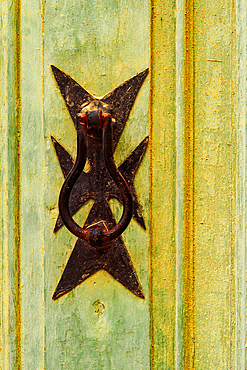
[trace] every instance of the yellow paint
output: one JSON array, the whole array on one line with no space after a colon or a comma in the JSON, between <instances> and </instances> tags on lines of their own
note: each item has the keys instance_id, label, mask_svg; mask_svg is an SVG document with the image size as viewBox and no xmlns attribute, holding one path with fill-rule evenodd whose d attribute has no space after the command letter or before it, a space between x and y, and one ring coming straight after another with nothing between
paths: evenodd
<instances>
[{"instance_id":1,"label":"yellow paint","mask_svg":"<svg viewBox=\"0 0 247 370\"><path fill-rule=\"evenodd\" d=\"M226 369L237 369L235 353L235 328L236 314L235 296L236 292L235 277L235 251L237 247L235 230L236 210L235 206L236 192L236 136L237 118L234 112L236 108L235 91L236 84L235 77L236 69L235 56L235 16L231 1L200 1L194 0L194 80L195 84L194 105L194 243L195 247L194 268L195 281L194 285L195 355L195 368Z\"/></svg>"},{"instance_id":2,"label":"yellow paint","mask_svg":"<svg viewBox=\"0 0 247 370\"><path fill-rule=\"evenodd\" d=\"M17 362L16 364L17 370L22 370L21 351L21 290L20 286L21 282L20 279L21 259L20 224L21 220L20 209L21 196L20 189L20 169L21 165L20 160L20 153L21 149L20 146L21 124L21 0L15 0L16 14L16 82L16 137L16 151L17 155L16 172L16 237L16 334L17 356Z\"/></svg>"},{"instance_id":3,"label":"yellow paint","mask_svg":"<svg viewBox=\"0 0 247 370\"><path fill-rule=\"evenodd\" d=\"M152 369L175 369L176 357L175 329L176 325L176 271L175 228L175 210L176 206L175 197L175 154L176 150L175 139L175 131L176 111L175 106L176 98L175 93L176 77L175 9L173 1L160 1L153 0L151 5L152 9L151 52L151 140L150 148L151 152L150 158L151 176L151 261L151 305Z\"/></svg>"},{"instance_id":4,"label":"yellow paint","mask_svg":"<svg viewBox=\"0 0 247 370\"><path fill-rule=\"evenodd\" d=\"M185 110L185 175L185 179L184 226L184 235L185 239L184 246L184 330L184 363L185 369L192 370L195 368L194 359L195 361L195 336L194 327L195 323L194 312L194 289L195 279L194 272L195 250L194 227L194 210L195 206L194 193L194 159L195 155L194 148L194 127L195 123L194 110L195 99L194 80L195 79L194 72L195 65L194 52L194 0L185 0L185 72L184 82Z\"/></svg>"}]
</instances>

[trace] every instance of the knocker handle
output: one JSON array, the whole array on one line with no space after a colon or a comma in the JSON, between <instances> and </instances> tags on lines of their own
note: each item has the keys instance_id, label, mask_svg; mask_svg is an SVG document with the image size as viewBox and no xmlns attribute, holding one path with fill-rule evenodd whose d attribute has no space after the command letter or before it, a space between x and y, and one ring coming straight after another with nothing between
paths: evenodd
<instances>
[{"instance_id":1,"label":"knocker handle","mask_svg":"<svg viewBox=\"0 0 247 370\"><path fill-rule=\"evenodd\" d=\"M110 230L106 230L103 226L95 225L87 229L81 228L73 219L69 210L69 199L72 189L83 170L86 162L87 156L87 115L85 112L80 119L80 117L77 118L77 156L75 164L65 181L62 187L59 198L59 211L64 224L70 232L79 238L89 242L92 246L100 248L105 246L111 241L120 236L130 223L133 211L133 205L132 196L128 184L116 166L113 157L113 143L112 122L111 115L108 113L103 114L100 108L98 111L98 121L103 131L103 153L105 165L111 177L117 186L123 201L123 213L121 218L115 227Z\"/></svg>"}]
</instances>

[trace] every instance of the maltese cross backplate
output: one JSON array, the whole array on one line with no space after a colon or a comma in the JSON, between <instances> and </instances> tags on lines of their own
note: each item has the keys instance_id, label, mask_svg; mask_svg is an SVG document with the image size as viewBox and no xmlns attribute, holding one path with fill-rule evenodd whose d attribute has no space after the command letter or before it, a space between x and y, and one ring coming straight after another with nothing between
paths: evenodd
<instances>
[{"instance_id":1,"label":"maltese cross backplate","mask_svg":"<svg viewBox=\"0 0 247 370\"><path fill-rule=\"evenodd\" d=\"M110 242L109 246L105 249L93 248L86 240L78 239L70 256L60 280L54 292L53 299L55 300L67 293L98 271L102 269L106 271L125 287L137 296L144 299L144 295L128 251L121 236L120 236ZM112 109L115 119L113 130L113 145L114 151L120 138L137 95L148 73L148 69L136 75L99 99L93 96L69 76L52 65L52 70L75 127L77 127L77 116L85 105L94 101L109 105ZM122 203L121 195L116 185L100 162L95 163L93 150L89 148L87 156L90 167L88 172L83 171L73 187L69 201L69 209L71 216L78 210L90 199L95 201L83 227L85 229L92 225L103 221L106 227L110 229L114 227L116 223L108 203L109 199L115 198ZM130 188L133 202L133 217L142 228L146 229L141 207L134 186L134 177L144 155L148 144L147 136L124 161L118 168ZM65 179L72 169L75 161L62 145L52 136L52 141ZM60 214L57 219L54 231L55 233L64 225ZM97 172L102 168L101 173Z\"/></svg>"}]
</instances>

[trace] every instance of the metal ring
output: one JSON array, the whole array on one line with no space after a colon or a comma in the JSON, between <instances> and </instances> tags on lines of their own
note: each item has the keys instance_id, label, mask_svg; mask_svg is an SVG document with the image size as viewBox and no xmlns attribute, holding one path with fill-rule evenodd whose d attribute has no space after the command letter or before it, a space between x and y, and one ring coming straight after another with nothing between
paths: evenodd
<instances>
[{"instance_id":1,"label":"metal ring","mask_svg":"<svg viewBox=\"0 0 247 370\"><path fill-rule=\"evenodd\" d=\"M88 241L92 246L99 247L105 246L112 240L120 236L130 223L133 211L133 202L131 192L126 181L116 166L114 161L113 154L112 125L111 114L102 114L101 109L99 113L103 123L103 154L106 167L111 177L116 184L122 197L123 203L123 213L121 218L115 227L110 230L107 230L97 225L93 226L92 228L86 229L81 228L73 219L69 210L69 199L72 189L83 170L86 162L87 154L86 134L84 125L87 119L86 114L84 116L84 121L82 125L77 117L77 156L75 164L65 181L62 187L59 198L59 211L64 224L70 232L79 238Z\"/></svg>"}]
</instances>

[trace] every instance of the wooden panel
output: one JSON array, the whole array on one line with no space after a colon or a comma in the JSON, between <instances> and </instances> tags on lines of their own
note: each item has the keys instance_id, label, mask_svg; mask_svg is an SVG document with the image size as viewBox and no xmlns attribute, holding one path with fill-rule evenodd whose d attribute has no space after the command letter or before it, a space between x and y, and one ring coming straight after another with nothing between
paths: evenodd
<instances>
[{"instance_id":1,"label":"wooden panel","mask_svg":"<svg viewBox=\"0 0 247 370\"><path fill-rule=\"evenodd\" d=\"M64 227L54 236L53 230L58 213L57 202L59 191L64 181L49 135L53 135L75 158L76 150L76 137L74 127L51 72L50 64L53 64L67 73L94 95L101 96L131 77L149 66L149 30L150 26L149 3L141 1L118 2L114 1L100 2L59 1L55 4L49 0L44 7L44 125L46 168L45 181L46 185L45 196L45 311L46 343L45 364L46 368L82 368L93 369L97 368L112 369L146 369L150 368L149 302L149 231L145 232L133 221L124 234L124 240L131 256L146 297L144 301L136 297L124 288L106 273L102 271L94 275L70 293L55 302L50 300L76 240ZM149 81L147 80L140 92L116 151L116 163L120 163L139 143L149 133ZM144 210L145 220L149 228L149 159L147 154L137 174L136 183L137 192ZM90 203L79 212L77 219L82 225L93 203ZM119 219L120 209L115 203L115 213ZM97 312L98 301L104 308L102 312Z\"/></svg>"},{"instance_id":2,"label":"wooden panel","mask_svg":"<svg viewBox=\"0 0 247 370\"><path fill-rule=\"evenodd\" d=\"M152 50L151 55L152 59L151 94L151 210L152 222L151 226L152 270L151 300L152 304L152 362L153 369L171 369L176 367L176 336L175 332L176 324L176 293L175 289L176 279L176 253L175 234L176 166L176 133L175 129L176 117L176 60L175 25L175 1L152 1Z\"/></svg>"},{"instance_id":3,"label":"wooden panel","mask_svg":"<svg viewBox=\"0 0 247 370\"><path fill-rule=\"evenodd\" d=\"M225 369L236 368L244 368L236 360L236 352L239 345L236 341L236 295L240 293L236 288L236 268L239 262L237 258L243 258L238 253L239 246L236 237L236 165L238 117L236 115L238 108L236 97L236 76L237 72L236 63L235 4L230 1L211 2L195 1L194 16L194 114L194 226L194 304L195 326L194 331L195 341L194 364L195 368ZM242 177L241 173L237 175Z\"/></svg>"},{"instance_id":4,"label":"wooden panel","mask_svg":"<svg viewBox=\"0 0 247 370\"><path fill-rule=\"evenodd\" d=\"M236 251L236 272L235 279L236 301L236 311L235 315L236 327L234 365L236 369L246 369L246 292L246 194L245 196L246 188L246 103L246 3L244 0L236 1L236 55L235 59L236 71L236 106L235 110L236 118L236 134L237 140L236 163Z\"/></svg>"},{"instance_id":5,"label":"wooden panel","mask_svg":"<svg viewBox=\"0 0 247 370\"><path fill-rule=\"evenodd\" d=\"M1 56L0 71L1 77L0 81L1 101L1 121L0 126L1 130L0 181L0 221L1 225L0 238L0 259L1 267L0 271L1 297L1 338L0 367L7 370L14 369L20 365L19 357L20 353L20 311L19 278L19 198L18 170L19 128L20 109L19 100L20 92L18 83L20 79L18 58L19 44L18 32L19 26L19 9L18 2L13 4L11 1L1 1Z\"/></svg>"},{"instance_id":6,"label":"wooden panel","mask_svg":"<svg viewBox=\"0 0 247 370\"><path fill-rule=\"evenodd\" d=\"M1 286L0 367L4 369L78 369L245 369L246 260L245 251L245 221L246 69L246 0L227 1L171 0L134 1L36 1L1 2L1 183L0 204L1 226L0 280ZM136 176L135 183L147 226L146 233L133 220L123 236L146 296L144 301L136 297L102 270L55 303L51 298L76 240L64 227L55 236L53 230L58 213L57 201L63 178L50 137L52 134L75 157L76 137L73 125L50 68L51 63L66 72L94 95L101 96L132 76L150 66L152 71L140 91L116 151L115 159L119 165L150 131L149 149ZM89 202L74 216L79 223L83 223L93 203ZM117 220L122 212L117 202L110 203Z\"/></svg>"},{"instance_id":7,"label":"wooden panel","mask_svg":"<svg viewBox=\"0 0 247 370\"><path fill-rule=\"evenodd\" d=\"M167 178L167 168L156 174L156 170L161 163L169 163L161 144L164 130L161 122L166 113L161 113L161 119L157 114L158 101L167 92L165 74L168 69L170 84L173 76L162 49L155 49L156 35L160 30L162 6L154 17L153 36L153 91L152 120L157 115L159 123L157 130L157 143L152 157L154 166L152 195L153 229L153 275L154 279L153 294L154 358L157 362L157 368L166 367L169 362L167 354L169 346L173 343L174 352L173 368L244 368L245 308L245 218L245 197L244 193L245 173L243 166L245 162L245 90L245 13L243 3L224 2L216 4L200 1L177 2L176 33L176 134L176 167L175 218L176 274L176 302L173 295L171 286L167 289L166 277L172 267L172 263L165 263L165 271L160 270L160 260L165 261L169 254L161 254L167 249L165 244L156 248L159 237L161 208L159 202L159 194L164 195L167 188L171 191L167 184L162 190L155 181L157 177L165 184L162 174ZM165 308L171 301L175 302L175 314L171 308L169 316L170 327L165 326L166 321ZM163 43L170 52L169 57L172 58L172 44L167 32ZM158 284L155 278L156 266L160 277L164 276L164 285ZM157 59L160 79L158 83L155 79L155 63ZM169 328L174 332L169 337L170 343L164 342ZM160 109L169 104L168 96ZM164 72L162 66L163 60L167 64ZM167 216L163 208L163 216L166 220ZM153 130L154 138L157 125ZM174 317L175 325L171 325ZM164 23L169 26L169 20ZM162 199L163 203L168 197Z\"/></svg>"},{"instance_id":8,"label":"wooden panel","mask_svg":"<svg viewBox=\"0 0 247 370\"><path fill-rule=\"evenodd\" d=\"M44 305L44 211L45 168L44 151L43 104L43 54L42 23L42 3L38 1L23 1L21 9L21 96L20 147L20 203L21 225L21 245L20 249L21 283L21 359L22 369L34 368L44 369L45 331Z\"/></svg>"}]
</instances>

